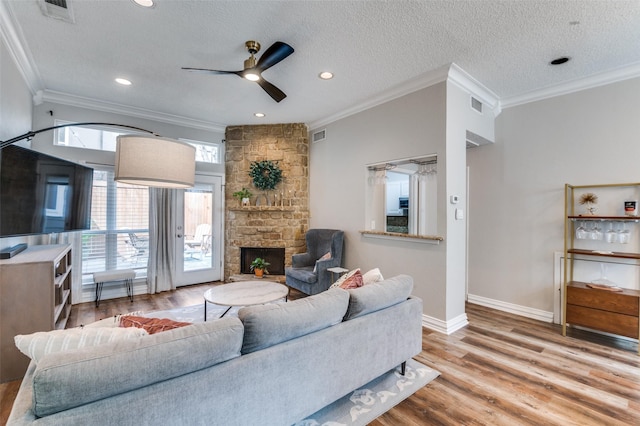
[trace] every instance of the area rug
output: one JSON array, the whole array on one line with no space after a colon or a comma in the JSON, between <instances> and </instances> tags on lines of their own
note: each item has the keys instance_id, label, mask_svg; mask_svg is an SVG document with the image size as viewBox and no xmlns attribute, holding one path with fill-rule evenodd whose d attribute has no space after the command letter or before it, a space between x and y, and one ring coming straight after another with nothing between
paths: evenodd
<instances>
[{"instance_id":1,"label":"area rug","mask_svg":"<svg viewBox=\"0 0 640 426\"><path fill-rule=\"evenodd\" d=\"M294 424L293 426L364 426L389 410L439 376L439 372L412 359L407 361L405 376L401 376L399 368L391 370L358 389L303 420Z\"/></svg>"},{"instance_id":2,"label":"area rug","mask_svg":"<svg viewBox=\"0 0 640 426\"><path fill-rule=\"evenodd\" d=\"M439 372L412 359L407 361L405 376L401 376L399 367L388 372L306 418L291 426L364 426L389 410L439 376ZM204 321L204 303L168 310L143 313L145 317L167 318L183 322L199 323ZM216 320L228 307L211 304L207 304L207 321ZM232 309L224 316L237 316L238 307Z\"/></svg>"}]
</instances>

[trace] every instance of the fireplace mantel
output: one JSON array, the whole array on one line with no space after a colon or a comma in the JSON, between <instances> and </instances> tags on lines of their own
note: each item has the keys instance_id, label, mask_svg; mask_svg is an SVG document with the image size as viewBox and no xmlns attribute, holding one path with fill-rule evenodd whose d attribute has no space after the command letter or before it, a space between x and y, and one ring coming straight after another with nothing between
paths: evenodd
<instances>
[{"instance_id":1,"label":"fireplace mantel","mask_svg":"<svg viewBox=\"0 0 640 426\"><path fill-rule=\"evenodd\" d=\"M292 206L244 206L242 207L231 207L227 210L237 212L241 211L253 212L258 211L301 211L297 208Z\"/></svg>"}]
</instances>

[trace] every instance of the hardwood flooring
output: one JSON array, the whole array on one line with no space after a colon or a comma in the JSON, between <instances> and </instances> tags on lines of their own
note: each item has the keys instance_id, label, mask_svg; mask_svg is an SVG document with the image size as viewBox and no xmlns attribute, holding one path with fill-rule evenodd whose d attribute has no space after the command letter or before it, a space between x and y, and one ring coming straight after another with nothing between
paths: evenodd
<instances>
[{"instance_id":1,"label":"hardwood flooring","mask_svg":"<svg viewBox=\"0 0 640 426\"><path fill-rule=\"evenodd\" d=\"M640 425L640 361L636 343L576 330L571 331L571 337L563 337L559 326L541 322L468 303L467 309L470 325L449 336L423 329L423 350L415 359L441 372L441 376L371 423L372 426L429 425ZM132 311L153 311L202 303L202 292L213 283L185 287L173 292L136 296L133 304L126 298L102 301L98 309L93 303L73 305L69 327ZM16 381L0 385L0 424L5 424L20 383ZM293 289L289 299L305 297Z\"/></svg>"}]
</instances>

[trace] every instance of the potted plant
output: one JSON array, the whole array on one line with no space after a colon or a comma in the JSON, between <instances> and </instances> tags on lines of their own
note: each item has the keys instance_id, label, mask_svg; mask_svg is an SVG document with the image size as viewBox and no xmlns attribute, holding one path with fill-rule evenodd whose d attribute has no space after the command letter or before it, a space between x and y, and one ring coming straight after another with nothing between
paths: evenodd
<instances>
[{"instance_id":1,"label":"potted plant","mask_svg":"<svg viewBox=\"0 0 640 426\"><path fill-rule=\"evenodd\" d=\"M253 271L256 277L262 278L263 274L268 272L266 268L266 267L270 265L270 263L265 261L264 259L257 257L250 265L250 270Z\"/></svg>"},{"instance_id":2,"label":"potted plant","mask_svg":"<svg viewBox=\"0 0 640 426\"><path fill-rule=\"evenodd\" d=\"M243 206L248 206L250 203L250 198L252 194L248 189L243 187L241 191L237 191L232 194L235 197L241 200L242 207Z\"/></svg>"}]
</instances>

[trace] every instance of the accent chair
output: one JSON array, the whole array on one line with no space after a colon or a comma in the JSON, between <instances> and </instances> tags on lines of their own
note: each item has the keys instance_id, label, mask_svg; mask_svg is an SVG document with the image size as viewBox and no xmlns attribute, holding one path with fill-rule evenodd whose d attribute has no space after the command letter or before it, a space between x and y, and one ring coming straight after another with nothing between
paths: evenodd
<instances>
[{"instance_id":1,"label":"accent chair","mask_svg":"<svg viewBox=\"0 0 640 426\"><path fill-rule=\"evenodd\" d=\"M292 266L285 269L286 284L308 295L318 294L328 289L332 283L332 273L327 268L340 267L342 263L344 232L340 230L328 229L309 229L305 236L307 252L292 255Z\"/></svg>"}]
</instances>

